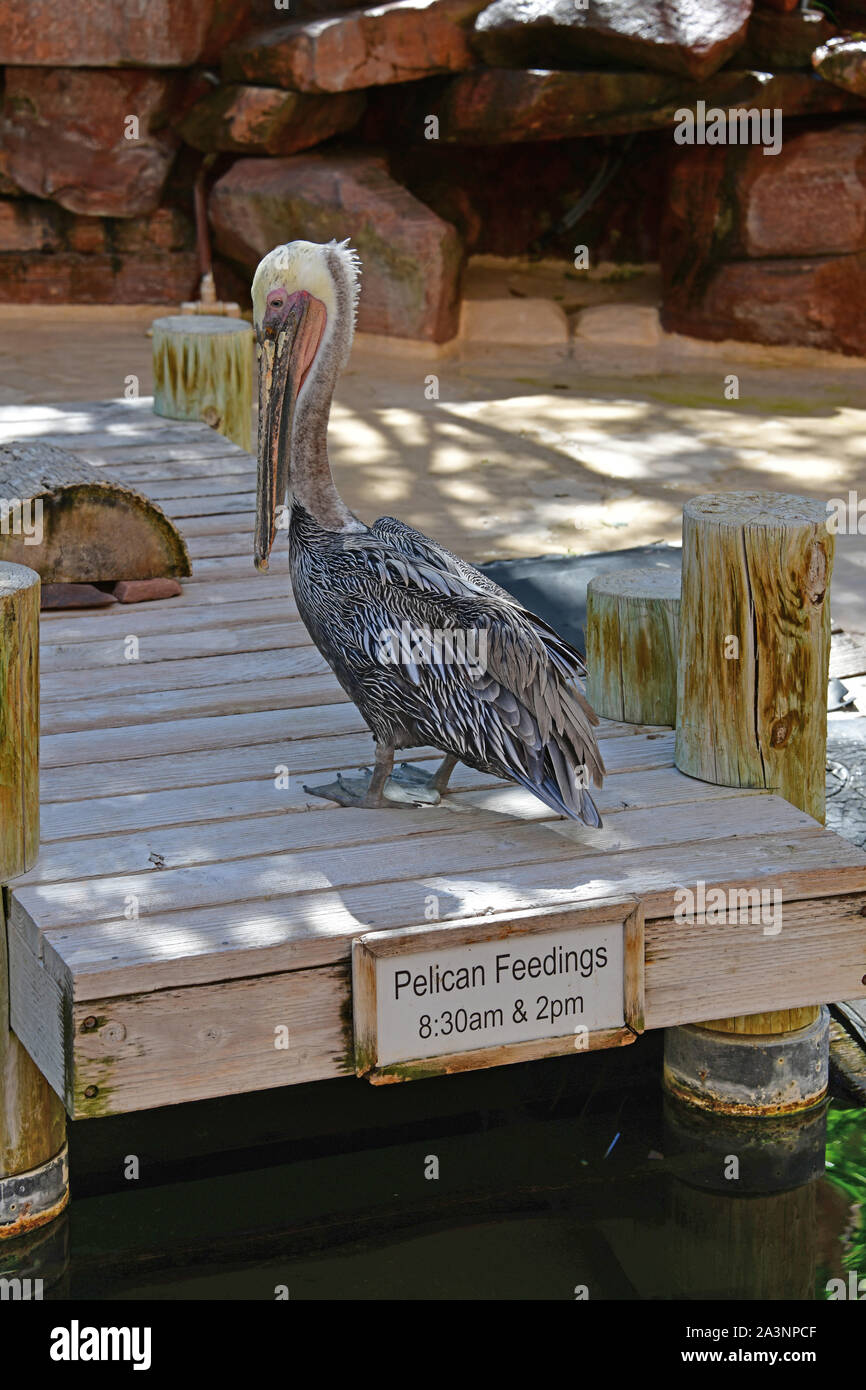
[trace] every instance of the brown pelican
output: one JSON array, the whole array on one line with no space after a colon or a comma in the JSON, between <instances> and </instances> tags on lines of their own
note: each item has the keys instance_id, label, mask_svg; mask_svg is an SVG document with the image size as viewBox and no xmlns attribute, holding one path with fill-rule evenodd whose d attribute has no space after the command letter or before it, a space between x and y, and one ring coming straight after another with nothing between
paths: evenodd
<instances>
[{"instance_id":1,"label":"brown pelican","mask_svg":"<svg viewBox=\"0 0 866 1390\"><path fill-rule=\"evenodd\" d=\"M586 672L579 654L548 625L476 569L421 532L388 516L368 527L346 507L335 487L327 454L328 419L336 381L350 354L359 288L359 261L347 244L296 241L269 252L256 269L252 291L260 370L255 565L266 570L281 507L290 488L289 545L290 571L298 611L313 640L372 731L376 743L375 766L366 779L352 778L305 790L346 805L381 806L384 799L437 802L457 761L524 786L554 810L595 827L602 823L587 787L590 777L600 787L604 770L593 730L598 721L578 681ZM433 777L406 763L393 773L395 750L430 745L446 754Z\"/></svg>"}]
</instances>

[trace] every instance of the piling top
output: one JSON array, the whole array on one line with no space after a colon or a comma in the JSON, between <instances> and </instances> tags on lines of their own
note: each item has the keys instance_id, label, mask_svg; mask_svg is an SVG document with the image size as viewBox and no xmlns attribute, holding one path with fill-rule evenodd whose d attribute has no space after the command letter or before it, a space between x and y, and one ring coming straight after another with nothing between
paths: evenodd
<instances>
[{"instance_id":1,"label":"piling top","mask_svg":"<svg viewBox=\"0 0 866 1390\"><path fill-rule=\"evenodd\" d=\"M17 591L25 590L40 584L40 577L38 573L29 567L13 562L0 561L0 597L5 597Z\"/></svg>"},{"instance_id":2,"label":"piling top","mask_svg":"<svg viewBox=\"0 0 866 1390\"><path fill-rule=\"evenodd\" d=\"M214 315L175 315L158 318L153 321L152 329L166 333L211 336L217 334L252 334L252 326L243 319Z\"/></svg>"},{"instance_id":3,"label":"piling top","mask_svg":"<svg viewBox=\"0 0 866 1390\"><path fill-rule=\"evenodd\" d=\"M825 502L801 496L767 491L763 492L736 492L700 495L685 502L684 516L700 522L714 522L723 527L764 526L774 528L826 524L828 514Z\"/></svg>"},{"instance_id":4,"label":"piling top","mask_svg":"<svg viewBox=\"0 0 866 1390\"><path fill-rule=\"evenodd\" d=\"M659 566L649 566L604 572L593 577L588 586L590 593L633 599L679 600L681 592L681 572L679 568L663 568Z\"/></svg>"}]
</instances>

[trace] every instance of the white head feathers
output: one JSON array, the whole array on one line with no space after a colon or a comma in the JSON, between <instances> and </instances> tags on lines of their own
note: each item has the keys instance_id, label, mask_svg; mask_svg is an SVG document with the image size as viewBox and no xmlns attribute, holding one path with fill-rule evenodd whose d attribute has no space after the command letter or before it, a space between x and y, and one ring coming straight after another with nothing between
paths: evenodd
<instances>
[{"instance_id":1,"label":"white head feathers","mask_svg":"<svg viewBox=\"0 0 866 1390\"><path fill-rule=\"evenodd\" d=\"M277 247L262 259L256 270L252 286L253 319L258 329L264 316L268 294L273 288L282 287L289 293L304 290L321 301L327 312L325 339L332 339L337 334L341 351L340 369L345 366L351 350L360 292L359 278L361 265L357 252L349 246L348 238L340 243L335 240L320 244L299 240Z\"/></svg>"}]
</instances>

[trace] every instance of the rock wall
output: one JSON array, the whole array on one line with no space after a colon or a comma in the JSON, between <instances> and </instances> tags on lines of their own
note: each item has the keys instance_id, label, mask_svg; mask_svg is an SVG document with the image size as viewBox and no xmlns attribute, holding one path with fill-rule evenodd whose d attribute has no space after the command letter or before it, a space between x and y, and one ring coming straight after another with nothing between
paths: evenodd
<instances>
[{"instance_id":1,"label":"rock wall","mask_svg":"<svg viewBox=\"0 0 866 1390\"><path fill-rule=\"evenodd\" d=\"M369 8L322 0L84 0L58 14L53 0L0 0L0 64L5 69L0 131L0 302L166 302L192 297L198 284L191 183L207 160L210 226L221 294L243 296L256 260L279 240L351 236L365 262L360 327L366 331L444 342L457 331L462 266L470 253L574 255L576 245L588 246L590 262L662 260L665 326L706 337L806 344L866 353L866 51L866 0L805 11L791 0L548 0L396 0ZM774 111L783 118L780 152L765 153L771 130ZM714 117L743 112L741 125Z\"/></svg>"}]
</instances>

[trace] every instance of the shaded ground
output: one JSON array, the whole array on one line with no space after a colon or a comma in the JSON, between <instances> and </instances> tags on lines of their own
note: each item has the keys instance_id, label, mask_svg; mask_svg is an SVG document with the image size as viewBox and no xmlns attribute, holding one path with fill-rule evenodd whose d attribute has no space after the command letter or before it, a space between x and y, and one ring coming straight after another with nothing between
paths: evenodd
<instances>
[{"instance_id":1,"label":"shaded ground","mask_svg":"<svg viewBox=\"0 0 866 1390\"><path fill-rule=\"evenodd\" d=\"M827 356L728 345L687 345L674 339L641 348L607 340L577 342L573 350L480 349L449 354L373 340L360 341L338 390L331 426L333 462L346 500L365 520L392 511L473 559L611 550L658 541L678 542L682 502L699 491L767 488L804 493L823 499L866 496L866 367ZM142 395L151 393L149 324L156 313L147 309L38 309L5 312L0 320L0 403L104 399L122 395L129 377L136 377ZM866 514L863 535L839 535L833 590L833 621L849 631L866 631ZM733 372L739 377L739 400L725 400L725 379Z\"/></svg>"}]
</instances>

